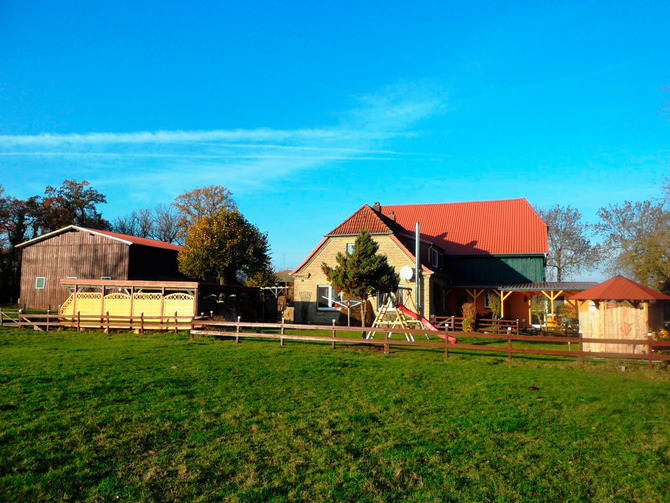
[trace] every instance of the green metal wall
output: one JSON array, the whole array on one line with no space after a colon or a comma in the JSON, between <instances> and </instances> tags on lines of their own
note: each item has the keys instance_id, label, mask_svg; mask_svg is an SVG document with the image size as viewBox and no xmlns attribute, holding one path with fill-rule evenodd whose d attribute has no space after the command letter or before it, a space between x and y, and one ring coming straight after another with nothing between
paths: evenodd
<instances>
[{"instance_id":1,"label":"green metal wall","mask_svg":"<svg viewBox=\"0 0 670 503\"><path fill-rule=\"evenodd\" d=\"M479 257L447 257L447 268L454 282L458 284L468 284L521 283L545 281L544 256L521 256L517 255L509 256L496 256L491 255Z\"/></svg>"}]
</instances>

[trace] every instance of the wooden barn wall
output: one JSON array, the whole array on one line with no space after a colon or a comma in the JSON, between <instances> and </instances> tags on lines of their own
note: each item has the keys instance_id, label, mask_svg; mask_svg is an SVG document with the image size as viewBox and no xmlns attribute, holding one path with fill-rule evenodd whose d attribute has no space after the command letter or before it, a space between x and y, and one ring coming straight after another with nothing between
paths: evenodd
<instances>
[{"instance_id":1,"label":"wooden barn wall","mask_svg":"<svg viewBox=\"0 0 670 503\"><path fill-rule=\"evenodd\" d=\"M44 309L50 307L54 310L69 297L69 291L58 283L60 279L70 277L93 279L101 279L104 275L116 279L128 279L128 260L129 246L125 244L85 232L67 232L27 247L22 250L21 295L20 302L29 308ZM38 276L45 277L45 289L36 290L36 280Z\"/></svg>"},{"instance_id":2,"label":"wooden barn wall","mask_svg":"<svg viewBox=\"0 0 670 503\"><path fill-rule=\"evenodd\" d=\"M136 245L130 246L130 258L129 262L128 279L135 280L162 281L179 281L188 279L178 271L177 251Z\"/></svg>"}]
</instances>

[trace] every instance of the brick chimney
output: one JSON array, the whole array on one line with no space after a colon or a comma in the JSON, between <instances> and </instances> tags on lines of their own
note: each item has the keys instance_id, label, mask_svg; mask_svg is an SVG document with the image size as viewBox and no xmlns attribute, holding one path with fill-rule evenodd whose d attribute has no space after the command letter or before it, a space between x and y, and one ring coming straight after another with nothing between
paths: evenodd
<instances>
[{"instance_id":1,"label":"brick chimney","mask_svg":"<svg viewBox=\"0 0 670 503\"><path fill-rule=\"evenodd\" d=\"M381 206L379 202L375 202L373 206L373 209L378 212L381 212Z\"/></svg>"},{"instance_id":2,"label":"brick chimney","mask_svg":"<svg viewBox=\"0 0 670 503\"><path fill-rule=\"evenodd\" d=\"M396 221L396 215L394 211L391 211L389 214L389 218L393 220L394 221Z\"/></svg>"}]
</instances>

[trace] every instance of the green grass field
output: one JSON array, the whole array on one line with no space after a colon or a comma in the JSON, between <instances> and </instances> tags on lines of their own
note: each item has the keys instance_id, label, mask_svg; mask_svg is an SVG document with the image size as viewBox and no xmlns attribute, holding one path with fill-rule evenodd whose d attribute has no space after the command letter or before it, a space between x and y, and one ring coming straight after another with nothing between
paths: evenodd
<instances>
[{"instance_id":1,"label":"green grass field","mask_svg":"<svg viewBox=\"0 0 670 503\"><path fill-rule=\"evenodd\" d=\"M276 342L199 339L190 343L186 334L115 334L59 332L43 333L5 329L0 332L0 501L398 501L668 501L670 497L670 371L663 365L650 372L644 362L588 361L584 364L546 357L506 359L495 355L453 354L446 360L438 350L395 350L388 356L373 348L345 347L332 350L327 345L290 342L283 348Z\"/></svg>"}]
</instances>

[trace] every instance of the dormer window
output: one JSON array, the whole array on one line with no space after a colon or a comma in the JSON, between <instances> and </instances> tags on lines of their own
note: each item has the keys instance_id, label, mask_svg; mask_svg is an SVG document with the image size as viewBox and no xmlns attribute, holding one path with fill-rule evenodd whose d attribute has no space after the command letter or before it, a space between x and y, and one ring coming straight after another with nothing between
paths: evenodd
<instances>
[{"instance_id":1,"label":"dormer window","mask_svg":"<svg viewBox=\"0 0 670 503\"><path fill-rule=\"evenodd\" d=\"M439 254L438 250L432 247L429 250L429 255L428 259L430 264L435 267L439 267Z\"/></svg>"}]
</instances>

